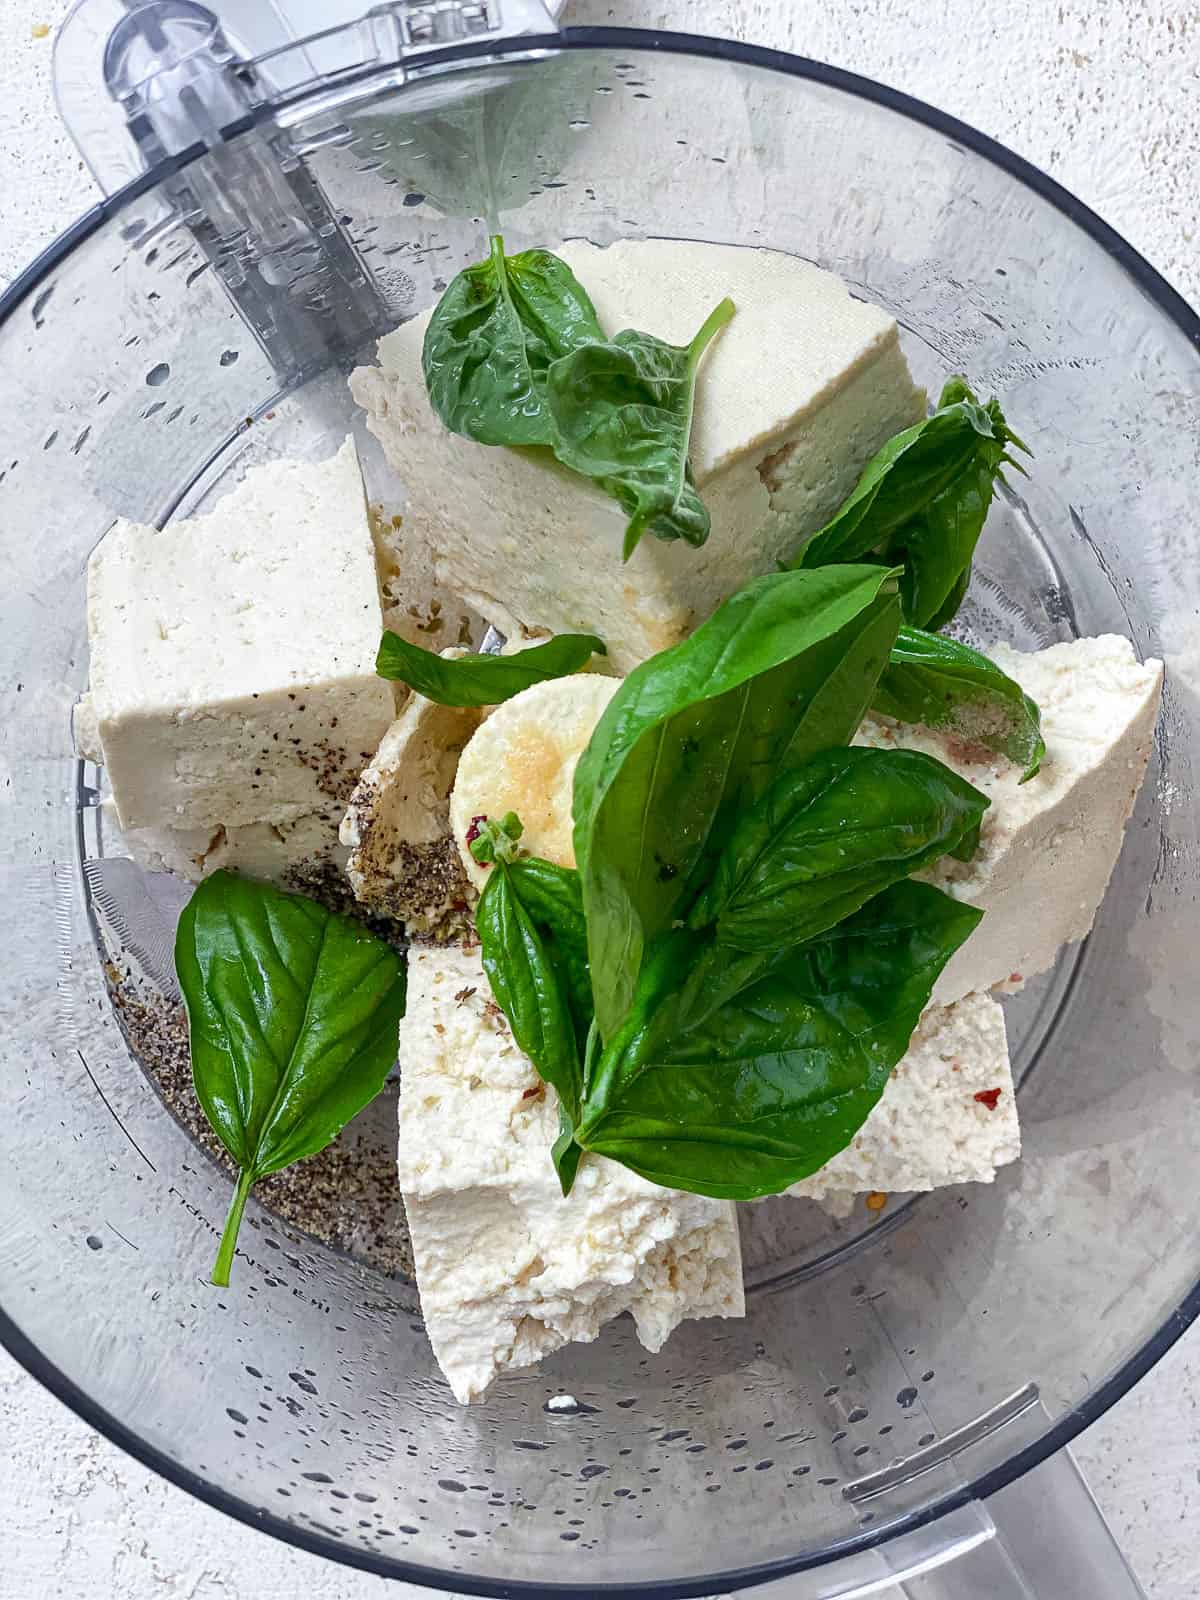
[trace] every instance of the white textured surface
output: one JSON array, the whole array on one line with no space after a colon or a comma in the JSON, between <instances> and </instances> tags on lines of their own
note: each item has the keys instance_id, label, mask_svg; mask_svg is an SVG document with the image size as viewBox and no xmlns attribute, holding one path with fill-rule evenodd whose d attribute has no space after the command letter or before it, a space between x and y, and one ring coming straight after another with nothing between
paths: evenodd
<instances>
[{"instance_id":1,"label":"white textured surface","mask_svg":"<svg viewBox=\"0 0 1200 1600\"><path fill-rule=\"evenodd\" d=\"M1193 300L1200 299L1195 176L1200 160L1200 16L1183 0L1131 0L1121 7L1092 0L993 0L987 8L964 8L960 0L860 0L822 7L782 0L580 0L573 15L585 22L674 26L728 34L830 60L906 89L984 129L1048 170L1101 212ZM294 1600L387 1600L401 1589L286 1549L190 1500L102 1441L0 1354L0 1516L7 1531L0 1569L0 1600ZM1084 1435L1075 1452L1152 1600L1194 1600L1199 1591L1200 1335L1178 1344L1136 1391ZM49 92L50 40L31 37L34 23L57 24L68 0L39 0L32 8L10 1L0 11L0 280L11 275L93 198L82 165L55 118Z\"/></svg>"}]
</instances>

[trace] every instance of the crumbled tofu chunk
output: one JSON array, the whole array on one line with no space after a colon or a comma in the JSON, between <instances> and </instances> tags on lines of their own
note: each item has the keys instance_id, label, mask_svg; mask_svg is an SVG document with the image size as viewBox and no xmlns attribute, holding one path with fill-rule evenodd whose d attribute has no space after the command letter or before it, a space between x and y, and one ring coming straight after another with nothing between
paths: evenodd
<instances>
[{"instance_id":1,"label":"crumbled tofu chunk","mask_svg":"<svg viewBox=\"0 0 1200 1600\"><path fill-rule=\"evenodd\" d=\"M145 872L168 873L197 883L205 876L207 855L219 844L222 832L219 828L198 828L122 829L111 794L101 802L101 812L106 831L105 856L124 854Z\"/></svg>"},{"instance_id":2,"label":"crumbled tofu chunk","mask_svg":"<svg viewBox=\"0 0 1200 1600\"><path fill-rule=\"evenodd\" d=\"M466 841L473 820L482 814L495 819L516 811L524 827L520 846L529 853L565 866L574 866L572 800L575 767L605 707L619 686L619 680L594 673L580 673L532 685L496 708L472 736L459 761L449 808L451 830L465 870L479 890L485 885L490 869L473 860Z\"/></svg>"},{"instance_id":3,"label":"crumbled tofu chunk","mask_svg":"<svg viewBox=\"0 0 1200 1600\"><path fill-rule=\"evenodd\" d=\"M393 691L373 670L382 624L374 551L353 444L349 440L336 456L320 464L278 461L254 469L210 514L157 529L121 521L106 536L89 563L88 622L91 647L91 695L107 774L123 827L205 829L249 823L285 823L322 810L331 800L344 802L395 714Z\"/></svg>"},{"instance_id":4,"label":"crumbled tofu chunk","mask_svg":"<svg viewBox=\"0 0 1200 1600\"><path fill-rule=\"evenodd\" d=\"M1047 754L1039 774L1022 785L1018 768L982 748L923 728L868 720L854 742L926 751L951 766L992 800L983 820L979 852L969 864L945 858L920 876L986 912L980 925L945 967L933 991L933 1002L944 1005L973 991L1014 985L1051 967L1061 947L1088 935L1119 854L1125 826L1145 773L1159 706L1163 665L1155 659L1139 664L1128 639L1107 635L1062 643L1027 654L999 644L990 657L1040 705Z\"/></svg>"},{"instance_id":5,"label":"crumbled tofu chunk","mask_svg":"<svg viewBox=\"0 0 1200 1600\"><path fill-rule=\"evenodd\" d=\"M356 899L371 911L404 922L410 932L438 938L455 937L470 920L469 903L473 896L450 831L449 798L462 750L483 719L484 708L442 706L414 692L385 736L355 789L341 827L341 841L349 852L347 871ZM453 659L465 652L449 649L442 654Z\"/></svg>"},{"instance_id":6,"label":"crumbled tofu chunk","mask_svg":"<svg viewBox=\"0 0 1200 1600\"><path fill-rule=\"evenodd\" d=\"M733 1204L660 1188L605 1158L585 1154L570 1196L563 1197L549 1152L558 1132L558 1101L514 1043L491 997L477 949L415 947L410 953L407 1012L400 1037L399 1176L409 1223L422 1307L433 1350L457 1399L478 1399L501 1372L535 1363L568 1342L594 1340L605 1321L631 1311L642 1344L656 1352L683 1318L744 1315L739 1242Z\"/></svg>"},{"instance_id":7,"label":"crumbled tofu chunk","mask_svg":"<svg viewBox=\"0 0 1200 1600\"><path fill-rule=\"evenodd\" d=\"M297 890L318 884L325 875L343 872L347 853L338 842L338 812L332 809L280 823L254 823L205 829L120 829L121 839L130 858L145 871L166 872L197 882L221 868ZM115 826L120 827L110 798L103 803Z\"/></svg>"},{"instance_id":8,"label":"crumbled tofu chunk","mask_svg":"<svg viewBox=\"0 0 1200 1600\"><path fill-rule=\"evenodd\" d=\"M825 522L853 487L866 462L890 436L924 415L924 395L912 382L891 316L854 298L837 277L783 253L687 241L620 241L604 249L576 241L560 249L589 293L607 333L632 326L685 345L721 298L731 296L738 310L707 351L698 384L691 453L694 475L713 519L709 540L699 549L646 537L626 565L620 559L625 516L614 501L583 478L524 453L478 445L447 432L429 406L420 364L427 315L407 323L380 341L377 367L356 370L351 389L407 490L405 537L424 541L433 552L438 580L509 635L526 626L597 633L606 641L613 666L621 673L685 635L735 589L786 559Z\"/></svg>"},{"instance_id":9,"label":"crumbled tofu chunk","mask_svg":"<svg viewBox=\"0 0 1200 1600\"><path fill-rule=\"evenodd\" d=\"M845 1195L875 1191L885 1193L921 1191L964 1182L992 1182L997 1168L1019 1158L1020 1136L1002 1007L988 994L973 994L948 1007L932 1006L925 1012L900 1063L894 1069L883 1095L851 1143L816 1173L791 1187L787 1194L831 1201L831 1210L842 1210Z\"/></svg>"}]
</instances>

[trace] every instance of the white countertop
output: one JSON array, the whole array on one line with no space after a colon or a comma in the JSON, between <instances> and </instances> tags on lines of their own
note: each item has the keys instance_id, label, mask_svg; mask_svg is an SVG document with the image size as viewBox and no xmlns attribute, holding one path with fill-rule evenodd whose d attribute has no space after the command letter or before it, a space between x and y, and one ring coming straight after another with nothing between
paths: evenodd
<instances>
[{"instance_id":1,"label":"white countertop","mask_svg":"<svg viewBox=\"0 0 1200 1600\"><path fill-rule=\"evenodd\" d=\"M726 34L834 62L896 85L972 123L1045 168L1109 220L1196 304L1200 301L1196 175L1200 169L1200 12L1182 0L1134 0L1123 6L1084 0L996 0L976 8L957 0L847 0L824 6L791 0L576 0L573 20ZM417 1593L291 1550L191 1500L90 1431L0 1352L0 1524L7 1530L0 1567L0 1600L294 1600L371 1600ZM1136 1390L1080 1439L1075 1454L1151 1600L1195 1600L1200 1590L1200 1333L1193 1329ZM35 35L39 25L57 26L69 0L36 0L32 8L7 0L0 14L0 285L95 198L83 165L56 119L49 90L50 37Z\"/></svg>"}]
</instances>

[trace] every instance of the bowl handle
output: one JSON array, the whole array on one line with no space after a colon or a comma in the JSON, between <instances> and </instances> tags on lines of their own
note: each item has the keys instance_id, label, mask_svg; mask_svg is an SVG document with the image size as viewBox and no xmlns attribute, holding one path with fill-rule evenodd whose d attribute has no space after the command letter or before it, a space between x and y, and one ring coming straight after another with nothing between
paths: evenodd
<instances>
[{"instance_id":1,"label":"bowl handle","mask_svg":"<svg viewBox=\"0 0 1200 1600\"><path fill-rule=\"evenodd\" d=\"M972 1500L932 1523L874 1549L815 1570L738 1593L751 1600L864 1600L868 1595L890 1600L1064 1600L1069 1596L1086 1596L1088 1600L1145 1600L1144 1593L1127 1564L1070 1451L1063 1449L986 1500Z\"/></svg>"}]
</instances>

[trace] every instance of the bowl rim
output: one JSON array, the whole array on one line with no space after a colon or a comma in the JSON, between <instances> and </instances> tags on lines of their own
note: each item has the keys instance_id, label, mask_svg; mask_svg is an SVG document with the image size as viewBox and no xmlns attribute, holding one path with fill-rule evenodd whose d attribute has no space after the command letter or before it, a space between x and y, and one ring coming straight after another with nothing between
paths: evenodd
<instances>
[{"instance_id":1,"label":"bowl rim","mask_svg":"<svg viewBox=\"0 0 1200 1600\"><path fill-rule=\"evenodd\" d=\"M464 1594L565 1600L605 1594L683 1600L751 1588L876 1548L933 1523L972 1502L993 1495L1067 1445L1138 1383L1200 1315L1200 1278L1180 1303L1124 1361L1042 1434L1004 1460L889 1523L846 1536L823 1548L702 1577L613 1584L556 1584L476 1576L348 1548L247 1503L180 1464L96 1402L34 1344L0 1305L0 1345L37 1381L91 1427L161 1477L207 1505L299 1549L381 1577ZM902 115L980 156L1044 199L1104 250L1200 354L1200 315L1171 283L1111 225L1040 168L967 123L904 92L847 69L775 49L680 31L588 26L567 28L557 33L472 42L423 53L422 69L515 57L530 65L559 50L653 51L759 68L841 91ZM0 322L6 321L77 247L144 194L206 153L199 143L163 161L91 207L35 257L0 294ZM233 137L269 119L285 105L302 105L312 90L264 107L223 131ZM368 89L378 67L355 74Z\"/></svg>"}]
</instances>

